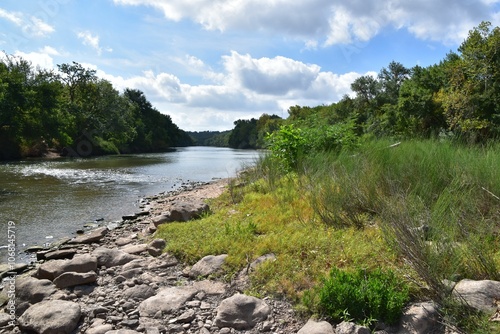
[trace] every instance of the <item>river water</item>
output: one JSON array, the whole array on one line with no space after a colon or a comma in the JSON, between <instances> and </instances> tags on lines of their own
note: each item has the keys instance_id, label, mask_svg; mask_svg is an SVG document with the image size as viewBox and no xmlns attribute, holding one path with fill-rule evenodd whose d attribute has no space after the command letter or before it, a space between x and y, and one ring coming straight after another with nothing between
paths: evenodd
<instances>
[{"instance_id":1,"label":"river water","mask_svg":"<svg viewBox=\"0 0 500 334\"><path fill-rule=\"evenodd\" d=\"M254 151L207 147L178 148L175 152L165 153L109 156L79 159L27 160L0 164L0 262L5 262L9 220L15 223L15 239L18 253L29 246L46 244L74 234L86 224L98 221L110 222L120 220L123 215L138 211L138 202L143 197L178 188L184 182L206 182L215 179L235 176L238 171L255 163L259 152Z\"/></svg>"}]
</instances>

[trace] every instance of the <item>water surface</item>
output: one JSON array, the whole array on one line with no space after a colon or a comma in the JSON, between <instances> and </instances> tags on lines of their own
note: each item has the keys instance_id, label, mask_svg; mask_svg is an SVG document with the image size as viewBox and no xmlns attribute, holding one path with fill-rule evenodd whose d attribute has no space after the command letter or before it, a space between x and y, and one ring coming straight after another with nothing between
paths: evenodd
<instances>
[{"instance_id":1,"label":"water surface","mask_svg":"<svg viewBox=\"0 0 500 334\"><path fill-rule=\"evenodd\" d=\"M107 222L119 220L123 215L138 211L138 201L145 196L175 189L185 182L206 182L214 179L234 176L240 170L254 163L258 155L256 151L203 147L190 147L167 153L109 156L81 159L30 160L0 164L0 247L5 246L7 242L7 221L14 221L16 225L16 242L19 251L28 246L39 245L72 235L85 224L100 220ZM3 263L5 256L5 248L0 248Z\"/></svg>"}]
</instances>

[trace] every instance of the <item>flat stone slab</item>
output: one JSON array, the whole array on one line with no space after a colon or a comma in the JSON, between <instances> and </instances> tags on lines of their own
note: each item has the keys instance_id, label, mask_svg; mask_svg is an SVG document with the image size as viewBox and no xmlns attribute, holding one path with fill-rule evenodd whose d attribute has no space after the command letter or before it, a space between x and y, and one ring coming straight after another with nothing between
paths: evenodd
<instances>
[{"instance_id":1,"label":"flat stone slab","mask_svg":"<svg viewBox=\"0 0 500 334\"><path fill-rule=\"evenodd\" d=\"M188 301L192 299L199 291L190 287L170 287L160 290L156 295L145 300L139 305L139 313L141 317L153 317L159 314L167 314L179 309Z\"/></svg>"},{"instance_id":2,"label":"flat stone slab","mask_svg":"<svg viewBox=\"0 0 500 334\"><path fill-rule=\"evenodd\" d=\"M41 279L46 279L53 280L60 275L66 272L73 272L84 273L97 270L97 266L98 260L97 258L88 254L82 254L84 255L79 255L70 260L53 260L43 263L38 269L37 273L37 277Z\"/></svg>"},{"instance_id":3,"label":"flat stone slab","mask_svg":"<svg viewBox=\"0 0 500 334\"><path fill-rule=\"evenodd\" d=\"M147 244L138 244L136 245L128 245L120 249L121 250L126 253L131 254L139 254L147 251Z\"/></svg>"},{"instance_id":4,"label":"flat stone slab","mask_svg":"<svg viewBox=\"0 0 500 334\"><path fill-rule=\"evenodd\" d=\"M104 266L108 268L116 266L123 265L139 257L124 252L120 250L114 249L102 248L98 248L91 254L96 257L98 266Z\"/></svg>"},{"instance_id":5,"label":"flat stone slab","mask_svg":"<svg viewBox=\"0 0 500 334\"><path fill-rule=\"evenodd\" d=\"M100 241L108 232L109 231L107 227L101 227L90 232L90 233L78 236L67 242L70 244L85 244L94 243Z\"/></svg>"},{"instance_id":6,"label":"flat stone slab","mask_svg":"<svg viewBox=\"0 0 500 334\"><path fill-rule=\"evenodd\" d=\"M54 283L59 289L70 287L81 285L94 283L97 279L97 273L93 272L82 273L72 272L66 272L60 275L54 279Z\"/></svg>"},{"instance_id":7,"label":"flat stone slab","mask_svg":"<svg viewBox=\"0 0 500 334\"><path fill-rule=\"evenodd\" d=\"M205 256L192 267L189 272L189 276L193 278L201 277L205 277L209 275L213 274L219 271L224 263L228 255L226 254L216 256L212 255Z\"/></svg>"}]
</instances>

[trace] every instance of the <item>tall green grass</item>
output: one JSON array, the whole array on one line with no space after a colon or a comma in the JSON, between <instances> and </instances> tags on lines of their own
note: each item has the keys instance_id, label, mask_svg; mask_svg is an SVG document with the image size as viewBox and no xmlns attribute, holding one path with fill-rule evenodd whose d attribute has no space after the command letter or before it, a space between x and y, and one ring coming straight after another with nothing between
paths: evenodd
<instances>
[{"instance_id":1,"label":"tall green grass","mask_svg":"<svg viewBox=\"0 0 500 334\"><path fill-rule=\"evenodd\" d=\"M167 250L189 264L206 255L228 253L226 279L231 280L237 272L247 267L249 263L263 254L275 253L277 260L263 264L251 277L252 285L247 292L257 295L278 295L300 302L311 312L327 308L312 292L319 291L334 267L347 272L369 271L379 268L385 272L394 272L399 279L405 278L414 299L431 298L444 306L445 319L458 319L463 324L488 328L473 316L469 322L463 308L450 307L449 290L444 280L473 279L499 279L500 249L500 144L481 147L467 147L439 141L409 141L394 145L389 141L371 141L363 144L358 149L331 153L309 153L297 162L297 169L291 172L270 156L262 157L253 168L249 168L230 184L228 193L211 202L212 214L190 223L174 223L160 226L158 235L167 241ZM330 310L334 315L345 310Z\"/></svg>"},{"instance_id":2,"label":"tall green grass","mask_svg":"<svg viewBox=\"0 0 500 334\"><path fill-rule=\"evenodd\" d=\"M500 223L500 145L491 145L487 147L472 147L458 146L449 142L427 141L410 141L394 145L387 141L367 142L355 155L351 152L332 155L322 153L311 156L301 164L303 186L309 190L310 203L317 215L325 223L336 228L351 226L359 228L378 221L385 232L388 242L412 265L419 276L417 280L435 296L442 298L445 293L443 279L456 279L462 277L474 279L498 279L498 232Z\"/></svg>"}]
</instances>

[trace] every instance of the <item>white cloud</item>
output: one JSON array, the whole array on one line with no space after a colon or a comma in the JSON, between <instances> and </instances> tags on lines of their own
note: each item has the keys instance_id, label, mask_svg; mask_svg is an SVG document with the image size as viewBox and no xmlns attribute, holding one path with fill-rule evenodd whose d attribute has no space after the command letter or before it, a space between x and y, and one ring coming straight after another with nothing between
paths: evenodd
<instances>
[{"instance_id":1,"label":"white cloud","mask_svg":"<svg viewBox=\"0 0 500 334\"><path fill-rule=\"evenodd\" d=\"M25 37L45 37L55 31L53 27L41 19L34 16L29 16L22 13L16 12L9 12L1 8L0 9L0 18L6 19L20 28L21 28L21 31Z\"/></svg>"},{"instance_id":2,"label":"white cloud","mask_svg":"<svg viewBox=\"0 0 500 334\"><path fill-rule=\"evenodd\" d=\"M389 1L367 0L343 0L339 1L321 0L298 0L294 1L284 0L235 0L231 1L221 0L113 0L118 5L144 5L153 7L163 12L167 19L178 21L185 18L190 19L209 30L234 30L255 31L302 39L308 48L318 43L326 46L370 40L385 28L406 29L418 38L446 43L459 43L466 37L469 30L484 20L497 20L499 13L496 7L498 0L460 0L451 2L447 0L427 0L417 1L397 0Z\"/></svg>"},{"instance_id":3,"label":"white cloud","mask_svg":"<svg viewBox=\"0 0 500 334\"><path fill-rule=\"evenodd\" d=\"M294 90L304 90L308 89L312 82L317 76L321 68L316 65L309 65L287 58L279 56L271 59L267 58L254 59L249 55L241 55L234 51L232 51L230 56L223 56L224 65L233 82L240 87L264 95L282 95Z\"/></svg>"},{"instance_id":4,"label":"white cloud","mask_svg":"<svg viewBox=\"0 0 500 334\"><path fill-rule=\"evenodd\" d=\"M98 55L102 54L103 49L100 45L100 38L98 35L94 35L89 31L82 31L77 33L77 37L82 40L83 45L88 46L92 48L96 51ZM108 52L112 52L112 48L104 48L104 50Z\"/></svg>"},{"instance_id":5,"label":"white cloud","mask_svg":"<svg viewBox=\"0 0 500 334\"><path fill-rule=\"evenodd\" d=\"M234 51L222 57L223 71L215 74L201 59L189 56L179 59L186 66L194 66L201 77L204 71L217 78L211 84L189 84L172 74L146 71L141 75L128 78L116 77L97 70L97 75L110 81L119 91L128 88L141 90L157 109L170 115L175 123L181 128L187 130L226 130L234 127L233 122L238 119L257 118L263 113L283 115L290 106L298 104L312 106L336 102L346 94L351 94L350 85L360 74L353 72L342 74L321 71L319 65L307 64L286 57L264 58L254 58L248 54L242 55Z\"/></svg>"},{"instance_id":6,"label":"white cloud","mask_svg":"<svg viewBox=\"0 0 500 334\"><path fill-rule=\"evenodd\" d=\"M20 13L9 12L0 8L0 18L6 19L7 20L13 23L18 26L22 26L23 22L22 14Z\"/></svg>"},{"instance_id":7,"label":"white cloud","mask_svg":"<svg viewBox=\"0 0 500 334\"><path fill-rule=\"evenodd\" d=\"M19 51L14 52L14 56L19 57L30 62L33 66L35 68L40 67L38 68L47 69L55 69L54 61L50 54L47 53L42 50L39 52L31 52L27 53Z\"/></svg>"}]
</instances>

